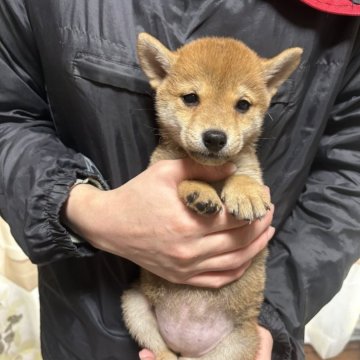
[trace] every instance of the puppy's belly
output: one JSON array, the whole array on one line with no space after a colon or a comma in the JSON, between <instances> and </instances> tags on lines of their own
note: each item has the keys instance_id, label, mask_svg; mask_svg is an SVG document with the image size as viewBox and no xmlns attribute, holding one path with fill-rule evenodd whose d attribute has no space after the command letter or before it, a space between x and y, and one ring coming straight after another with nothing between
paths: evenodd
<instances>
[{"instance_id":1,"label":"puppy's belly","mask_svg":"<svg viewBox=\"0 0 360 360\"><path fill-rule=\"evenodd\" d=\"M202 303L198 303L196 307L184 304L179 308L175 309L168 305L156 307L155 311L161 335L167 344L174 352L179 353L183 356L188 357L200 357L216 347L218 343L232 331L234 326L232 320L221 310L208 307L205 301Z\"/></svg>"}]
</instances>

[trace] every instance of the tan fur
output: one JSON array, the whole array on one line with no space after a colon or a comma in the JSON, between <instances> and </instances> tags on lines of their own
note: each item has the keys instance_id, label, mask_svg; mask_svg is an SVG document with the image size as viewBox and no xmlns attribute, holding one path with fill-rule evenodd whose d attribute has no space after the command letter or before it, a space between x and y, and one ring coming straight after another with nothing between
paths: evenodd
<instances>
[{"instance_id":1,"label":"tan fur","mask_svg":"<svg viewBox=\"0 0 360 360\"><path fill-rule=\"evenodd\" d=\"M220 184L209 184L200 181L188 180L181 183L178 190L180 198L192 209L200 214L208 215L218 212L224 204L226 209L237 218L251 221L263 217L269 209L270 200L263 188L262 174L255 150L264 117L272 97L282 83L295 69L299 63L302 50L298 48L288 49L271 59L263 59L239 41L227 38L204 38L187 44L173 53L149 34L141 33L138 40L138 54L143 69L156 93L156 105L161 136L161 142L151 158L152 164L160 160L190 157L201 164L216 166L232 161L237 167L237 172ZM196 321L205 321L207 317L197 310L197 305L206 301L208 311L219 312L232 321L233 329L215 348L199 358L206 360L254 360L258 348L257 319L263 298L266 250L256 256L248 270L240 279L219 289L205 289L170 283L144 270L137 286L123 295L122 302L125 322L130 332L140 345L153 351L158 360L184 359L189 360L195 358L178 356L171 350L161 336L154 309L161 309L175 318L180 317L184 304L191 308ZM213 151L205 143L204 132L215 130L226 134L226 144L220 150ZM185 104L183 96L188 94L197 94L199 101L196 105ZM252 105L245 112L235 108L238 100L245 100Z\"/></svg>"}]
</instances>

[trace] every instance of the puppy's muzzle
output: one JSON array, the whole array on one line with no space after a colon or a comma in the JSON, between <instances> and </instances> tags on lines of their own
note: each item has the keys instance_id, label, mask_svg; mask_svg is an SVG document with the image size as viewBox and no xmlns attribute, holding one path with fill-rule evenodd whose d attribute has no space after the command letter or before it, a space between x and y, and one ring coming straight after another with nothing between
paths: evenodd
<instances>
[{"instance_id":1,"label":"puppy's muzzle","mask_svg":"<svg viewBox=\"0 0 360 360\"><path fill-rule=\"evenodd\" d=\"M203 143L208 150L214 153L218 152L226 145L227 141L227 135L223 131L215 130L208 130L203 133L202 136Z\"/></svg>"}]
</instances>

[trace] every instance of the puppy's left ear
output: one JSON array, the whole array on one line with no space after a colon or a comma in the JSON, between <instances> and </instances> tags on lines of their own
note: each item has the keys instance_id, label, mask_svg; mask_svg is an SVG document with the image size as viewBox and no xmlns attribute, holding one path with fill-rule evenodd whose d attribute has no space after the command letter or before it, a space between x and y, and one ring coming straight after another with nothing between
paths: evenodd
<instances>
[{"instance_id":1,"label":"puppy's left ear","mask_svg":"<svg viewBox=\"0 0 360 360\"><path fill-rule=\"evenodd\" d=\"M272 97L281 85L293 72L296 69L300 62L303 51L301 48L291 48L282 52L276 56L270 59L263 59L262 61L264 74L266 83L270 93Z\"/></svg>"},{"instance_id":2,"label":"puppy's left ear","mask_svg":"<svg viewBox=\"0 0 360 360\"><path fill-rule=\"evenodd\" d=\"M168 49L159 41L157 39L146 33L140 33L138 37L137 48L139 60L142 68L149 80L151 86L156 89L167 75L171 67L175 60L175 55Z\"/></svg>"}]
</instances>

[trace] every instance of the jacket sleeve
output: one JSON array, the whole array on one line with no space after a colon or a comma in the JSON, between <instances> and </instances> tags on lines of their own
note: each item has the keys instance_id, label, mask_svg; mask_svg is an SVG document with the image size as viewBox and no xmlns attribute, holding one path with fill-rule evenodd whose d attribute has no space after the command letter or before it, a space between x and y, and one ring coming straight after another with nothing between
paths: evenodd
<instances>
[{"instance_id":1,"label":"jacket sleeve","mask_svg":"<svg viewBox=\"0 0 360 360\"><path fill-rule=\"evenodd\" d=\"M71 241L69 232L59 223L59 212L68 195L70 187L79 178L94 178L106 187L99 172L90 160L68 148L57 138L47 100L46 89L43 81L40 61L27 16L25 6L22 0L0 1L0 205L0 214L9 224L13 235L22 248L34 263L45 264L66 257L91 255L95 250L86 243L75 244Z\"/></svg>"},{"instance_id":2,"label":"jacket sleeve","mask_svg":"<svg viewBox=\"0 0 360 360\"><path fill-rule=\"evenodd\" d=\"M352 264L360 258L360 238L359 234L360 202L360 56L359 40L352 58L347 68L318 150L315 160L303 191L292 213L271 243L268 264L268 277L264 304L260 318L261 323L272 331L275 341L273 355L273 359L302 359L304 326L338 291Z\"/></svg>"}]
</instances>

